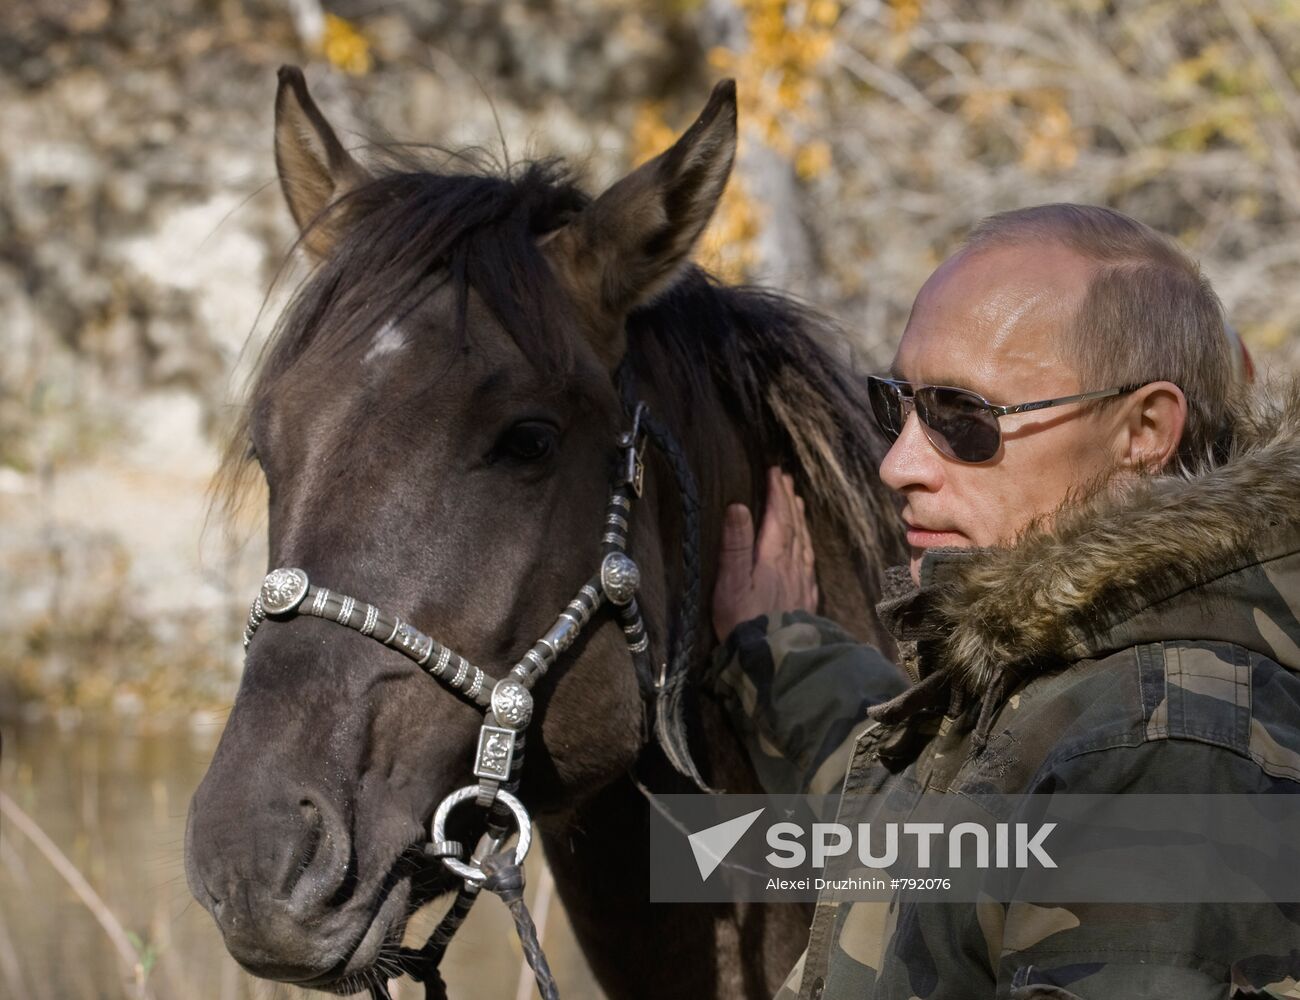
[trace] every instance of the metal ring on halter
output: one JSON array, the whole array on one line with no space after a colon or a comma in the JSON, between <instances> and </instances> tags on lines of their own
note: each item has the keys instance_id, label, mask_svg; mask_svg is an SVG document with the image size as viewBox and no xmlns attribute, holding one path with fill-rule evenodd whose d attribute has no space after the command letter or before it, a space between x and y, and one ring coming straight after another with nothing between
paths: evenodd
<instances>
[{"instance_id":1,"label":"metal ring on halter","mask_svg":"<svg viewBox=\"0 0 1300 1000\"><path fill-rule=\"evenodd\" d=\"M465 851L462 843L458 841L443 841L435 843L427 843L423 849L426 856L438 858L457 857Z\"/></svg>"},{"instance_id":2,"label":"metal ring on halter","mask_svg":"<svg viewBox=\"0 0 1300 1000\"><path fill-rule=\"evenodd\" d=\"M522 864L531 846L531 820L521 802L511 793L501 789L496 792L496 799L508 807L519 829L519 838L514 850L514 865ZM456 805L477 797L479 788L476 784L461 788L449 794L437 807L431 825L431 840L436 844L445 843L447 839L446 824L450 812ZM470 883L481 884L487 878L478 867L448 856L442 858L445 865L456 874Z\"/></svg>"}]
</instances>

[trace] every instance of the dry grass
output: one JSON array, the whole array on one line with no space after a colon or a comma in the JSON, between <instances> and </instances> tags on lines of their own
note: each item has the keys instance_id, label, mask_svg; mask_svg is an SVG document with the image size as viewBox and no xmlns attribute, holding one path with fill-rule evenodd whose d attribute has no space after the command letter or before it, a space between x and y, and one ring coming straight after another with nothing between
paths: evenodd
<instances>
[{"instance_id":1,"label":"dry grass","mask_svg":"<svg viewBox=\"0 0 1300 1000\"><path fill-rule=\"evenodd\" d=\"M876 362L891 353L916 290L934 266L978 219L997 211L1060 200L1110 205L1176 237L1201 260L1252 351L1294 370L1300 359L1300 7L1258 0L999 2L992 0L861 0L846 5L837 24L835 50L827 61L816 118L833 145L832 166L812 183L811 223L818 235L817 269L807 282L815 299L840 302L843 315L856 316L864 347Z\"/></svg>"}]
</instances>

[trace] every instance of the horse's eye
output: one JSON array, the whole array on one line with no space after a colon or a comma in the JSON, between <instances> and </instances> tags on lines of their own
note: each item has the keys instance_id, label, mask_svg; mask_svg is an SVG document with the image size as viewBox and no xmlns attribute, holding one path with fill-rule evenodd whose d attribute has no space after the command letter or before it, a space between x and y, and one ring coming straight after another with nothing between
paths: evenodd
<instances>
[{"instance_id":1,"label":"horse's eye","mask_svg":"<svg viewBox=\"0 0 1300 1000\"><path fill-rule=\"evenodd\" d=\"M558 443L558 431L552 424L536 421L523 421L513 425L500 436L493 450L499 456L522 462L538 462L550 456Z\"/></svg>"}]
</instances>

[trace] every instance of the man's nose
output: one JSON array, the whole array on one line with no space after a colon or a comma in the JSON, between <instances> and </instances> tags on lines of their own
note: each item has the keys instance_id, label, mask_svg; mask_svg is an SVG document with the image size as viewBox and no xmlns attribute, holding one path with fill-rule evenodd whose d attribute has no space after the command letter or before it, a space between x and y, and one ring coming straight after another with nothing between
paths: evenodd
<instances>
[{"instance_id":1,"label":"man's nose","mask_svg":"<svg viewBox=\"0 0 1300 1000\"><path fill-rule=\"evenodd\" d=\"M907 416L900 433L881 462L880 473L882 481L891 489L901 492L910 488L921 488L934 492L942 485L943 463L939 454L929 441L916 413L913 409Z\"/></svg>"}]
</instances>

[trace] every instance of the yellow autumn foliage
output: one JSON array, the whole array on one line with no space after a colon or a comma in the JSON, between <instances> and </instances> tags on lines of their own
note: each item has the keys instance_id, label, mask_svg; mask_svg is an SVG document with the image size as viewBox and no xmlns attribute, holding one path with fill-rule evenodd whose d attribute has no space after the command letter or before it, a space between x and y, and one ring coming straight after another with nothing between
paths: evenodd
<instances>
[{"instance_id":1,"label":"yellow autumn foliage","mask_svg":"<svg viewBox=\"0 0 1300 1000\"><path fill-rule=\"evenodd\" d=\"M324 32L321 42L322 52L330 63L347 74L360 76L369 73L373 67L373 59L369 42L361 31L351 22L331 13L326 13Z\"/></svg>"},{"instance_id":2,"label":"yellow autumn foliage","mask_svg":"<svg viewBox=\"0 0 1300 1000\"><path fill-rule=\"evenodd\" d=\"M708 52L709 66L721 76L731 76L737 80L738 110L741 124L739 157L742 161L749 143L759 141L789 160L800 179L811 182L831 168L833 150L822 134L826 127L820 98L834 45L834 29L842 8L836 0L736 0L745 22L745 44L737 48L715 47ZM764 214L748 193L742 170L734 175L696 254L701 263L729 281L746 278L755 262L753 242L761 230ZM632 147L639 162L670 144L683 122L669 123L662 103L652 102L638 109Z\"/></svg>"}]
</instances>

